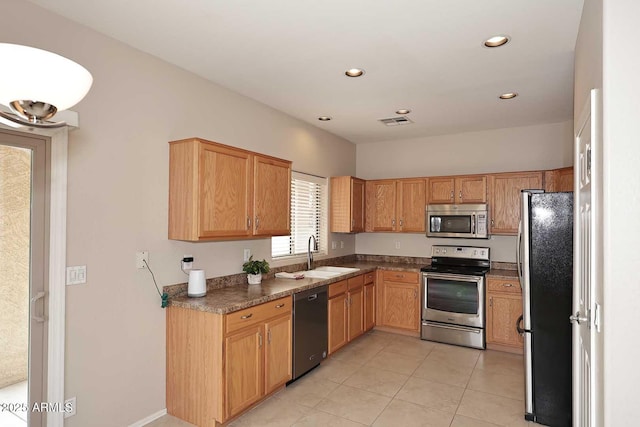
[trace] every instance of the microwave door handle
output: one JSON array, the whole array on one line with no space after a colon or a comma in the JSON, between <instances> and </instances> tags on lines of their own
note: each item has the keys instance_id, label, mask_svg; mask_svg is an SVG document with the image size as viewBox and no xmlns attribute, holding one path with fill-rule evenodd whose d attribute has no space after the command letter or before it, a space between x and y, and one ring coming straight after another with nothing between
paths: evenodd
<instances>
[{"instance_id":1,"label":"microwave door handle","mask_svg":"<svg viewBox=\"0 0 640 427\"><path fill-rule=\"evenodd\" d=\"M473 214L471 216L471 234L474 235L476 234L476 216L477 215Z\"/></svg>"}]
</instances>

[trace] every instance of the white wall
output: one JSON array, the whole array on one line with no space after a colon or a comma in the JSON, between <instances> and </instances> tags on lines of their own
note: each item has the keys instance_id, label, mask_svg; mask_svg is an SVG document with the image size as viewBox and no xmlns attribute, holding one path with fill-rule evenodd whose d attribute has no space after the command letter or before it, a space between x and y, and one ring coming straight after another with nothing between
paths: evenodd
<instances>
[{"instance_id":1,"label":"white wall","mask_svg":"<svg viewBox=\"0 0 640 427\"><path fill-rule=\"evenodd\" d=\"M67 288L66 396L77 396L77 415L66 420L66 426L125 426L165 408L165 315L148 271L135 269L135 251L149 249L151 266L160 286L187 281L178 264L183 254L194 254L195 266L205 268L208 277L241 272L243 248L250 248L257 258L270 258L270 240L194 244L167 240L168 172L168 141L197 136L291 160L295 170L325 176L355 174L355 146L344 140L200 78L194 75L23 1L3 0L0 18L0 40L47 49L71 58L88 68L94 76L94 85L87 97L73 109L79 112L81 129L71 133L69 146L68 229L67 265L87 265L88 284ZM336 240L345 240L345 248L330 255L354 253L354 236L336 236Z\"/></svg>"},{"instance_id":2,"label":"white wall","mask_svg":"<svg viewBox=\"0 0 640 427\"><path fill-rule=\"evenodd\" d=\"M638 54L640 3L636 1L604 0L602 14L603 44L604 158L604 251L605 261L604 318L603 325L605 329L605 426L629 426L638 424L637 404L638 400L637 386L640 382L638 363L640 359L640 323L638 319L638 307L640 303L640 278L638 271L640 256L637 246L640 233L640 224L636 219L640 210L640 142L640 81L638 73L640 69L640 58Z\"/></svg>"},{"instance_id":3,"label":"white wall","mask_svg":"<svg viewBox=\"0 0 640 427\"><path fill-rule=\"evenodd\" d=\"M573 122L562 122L550 124L482 131L398 141L390 141L357 145L357 176L366 179L467 174L532 170L545 170L573 165L572 140L573 142ZM492 260L497 261L515 262L515 236L494 236L490 240L440 239L427 238L421 234L383 233L363 233L356 236L356 252L408 256L429 256L432 244L473 245L490 247ZM396 249L396 242L400 242L400 249Z\"/></svg>"}]
</instances>

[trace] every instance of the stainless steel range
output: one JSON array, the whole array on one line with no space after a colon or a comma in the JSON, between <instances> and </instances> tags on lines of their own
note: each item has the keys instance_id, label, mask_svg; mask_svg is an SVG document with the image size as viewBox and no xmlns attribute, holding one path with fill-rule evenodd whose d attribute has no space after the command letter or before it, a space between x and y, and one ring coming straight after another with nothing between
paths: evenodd
<instances>
[{"instance_id":1,"label":"stainless steel range","mask_svg":"<svg viewBox=\"0 0 640 427\"><path fill-rule=\"evenodd\" d=\"M485 349L485 276L490 268L489 248L483 247L451 246L433 246L431 266L422 267L422 319L421 338L450 344Z\"/></svg>"}]
</instances>

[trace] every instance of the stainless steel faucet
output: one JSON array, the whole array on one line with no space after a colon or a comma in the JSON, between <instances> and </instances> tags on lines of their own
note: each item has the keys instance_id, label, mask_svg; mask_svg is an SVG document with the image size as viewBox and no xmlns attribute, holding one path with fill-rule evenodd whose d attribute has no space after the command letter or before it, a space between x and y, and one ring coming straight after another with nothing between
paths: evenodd
<instances>
[{"instance_id":1,"label":"stainless steel faucet","mask_svg":"<svg viewBox=\"0 0 640 427\"><path fill-rule=\"evenodd\" d=\"M313 249L316 250L317 242L315 237L312 233L309 238L308 243L308 249L307 260L308 266L307 270L311 270L312 268L313 258L313 254L311 248L311 242L313 239Z\"/></svg>"}]
</instances>

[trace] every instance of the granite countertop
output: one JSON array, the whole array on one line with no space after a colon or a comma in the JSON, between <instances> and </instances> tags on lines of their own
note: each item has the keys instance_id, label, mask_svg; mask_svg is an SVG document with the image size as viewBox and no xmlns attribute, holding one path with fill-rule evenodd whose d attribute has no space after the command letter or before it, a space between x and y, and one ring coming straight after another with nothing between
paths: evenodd
<instances>
[{"instance_id":1,"label":"granite countertop","mask_svg":"<svg viewBox=\"0 0 640 427\"><path fill-rule=\"evenodd\" d=\"M170 298L170 306L186 308L220 314L225 314L291 295L295 293L333 283L373 271L379 268L383 269L401 271L412 271L419 272L422 265L417 264L386 262L357 261L337 264L335 266L359 268L359 271L340 275L327 279L304 278L299 280L275 278L263 280L260 285L249 285L245 283L214 289L208 289L206 297L192 298L184 294Z\"/></svg>"}]
</instances>

